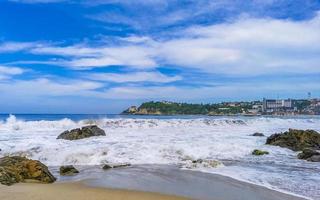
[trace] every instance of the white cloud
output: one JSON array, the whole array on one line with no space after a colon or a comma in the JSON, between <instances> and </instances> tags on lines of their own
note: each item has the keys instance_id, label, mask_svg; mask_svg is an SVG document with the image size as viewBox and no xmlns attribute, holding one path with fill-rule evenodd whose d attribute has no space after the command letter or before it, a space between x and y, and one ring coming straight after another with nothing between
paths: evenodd
<instances>
[{"instance_id":1,"label":"white cloud","mask_svg":"<svg viewBox=\"0 0 320 200\"><path fill-rule=\"evenodd\" d=\"M114 65L120 65L132 67L137 68L152 68L156 66L156 62L152 59L150 53L147 48L143 47L135 46L126 46L124 47L116 47L106 48L100 49L102 56L87 58L75 59L69 62L66 62L65 64L74 68L85 68L102 67Z\"/></svg>"},{"instance_id":2,"label":"white cloud","mask_svg":"<svg viewBox=\"0 0 320 200\"><path fill-rule=\"evenodd\" d=\"M24 71L23 69L16 67L4 66L0 66L0 72L1 74L14 75L18 75L23 73Z\"/></svg>"},{"instance_id":3,"label":"white cloud","mask_svg":"<svg viewBox=\"0 0 320 200\"><path fill-rule=\"evenodd\" d=\"M111 4L120 4L130 6L136 5L149 6L164 6L168 5L168 0L89 0L87 1L83 1L84 4L90 5L94 5ZM171 0L172 2L176 0Z\"/></svg>"},{"instance_id":4,"label":"white cloud","mask_svg":"<svg viewBox=\"0 0 320 200\"><path fill-rule=\"evenodd\" d=\"M96 67L105 67L115 65L122 65L137 68L152 68L156 66L156 62L152 59L148 47L129 45L131 46L109 47L88 47L77 45L78 46L57 47L51 46L36 48L31 50L31 53L37 54L52 55L64 56L70 58L71 56L71 60L57 61L56 64L65 66L70 67L74 69L88 69Z\"/></svg>"},{"instance_id":5,"label":"white cloud","mask_svg":"<svg viewBox=\"0 0 320 200\"><path fill-rule=\"evenodd\" d=\"M23 73L24 71L24 70L18 67L6 66L1 66L0 64L0 80L5 80L9 79L13 76L15 75L19 75Z\"/></svg>"},{"instance_id":6,"label":"white cloud","mask_svg":"<svg viewBox=\"0 0 320 200\"><path fill-rule=\"evenodd\" d=\"M101 56L101 49L99 48L92 48L81 45L65 46L61 47L57 46L44 45L34 48L33 48L29 51L34 54L47 55L56 55L68 57L68 56L75 57L84 57Z\"/></svg>"},{"instance_id":7,"label":"white cloud","mask_svg":"<svg viewBox=\"0 0 320 200\"><path fill-rule=\"evenodd\" d=\"M64 2L68 0L8 0L12 2L22 3L26 3L30 4L35 3L51 3Z\"/></svg>"},{"instance_id":8,"label":"white cloud","mask_svg":"<svg viewBox=\"0 0 320 200\"><path fill-rule=\"evenodd\" d=\"M166 100L181 101L206 100L215 101L219 99L236 99L248 99L248 93L252 94L249 98L261 98L266 95L277 94L288 95L282 97L294 97L295 94L300 97L308 91L320 91L320 84L315 83L311 80L300 81L299 84L293 84L290 82L274 81L267 84L259 82L254 84L237 82L224 84L217 86L190 87L184 86L138 86L132 85L111 87L105 90L106 85L100 82L91 81L87 81L80 79L72 80L68 79L62 80L56 80L45 78L38 78L40 79L24 80L15 80L8 82L0 82L0 93L7 99L14 101L16 101L21 98L26 99L29 101L51 97L76 97L76 99L80 98L132 100ZM121 79L116 79L116 81L121 81Z\"/></svg>"},{"instance_id":9,"label":"white cloud","mask_svg":"<svg viewBox=\"0 0 320 200\"><path fill-rule=\"evenodd\" d=\"M226 74L255 74L278 73L290 72L299 73L311 73L320 72L320 57L316 56L320 54L320 15L317 16L311 20L305 21L296 21L269 19L254 19L250 18L240 19L236 22L209 26L199 26L190 28L180 33L183 37L162 43L158 54L166 63L195 68L211 72Z\"/></svg>"},{"instance_id":10,"label":"white cloud","mask_svg":"<svg viewBox=\"0 0 320 200\"><path fill-rule=\"evenodd\" d=\"M147 99L167 100L178 99L186 99L184 100L191 99L199 99L205 97L212 96L212 93L208 93L211 92L209 88L180 88L173 86L169 86L163 87L159 86L155 87L144 87L132 86L128 86L126 87L115 87L105 91L104 96L105 96L111 99Z\"/></svg>"},{"instance_id":11,"label":"white cloud","mask_svg":"<svg viewBox=\"0 0 320 200\"><path fill-rule=\"evenodd\" d=\"M154 40L152 38L145 36L138 36L132 35L132 36L121 38L119 39L125 41L132 43L154 43Z\"/></svg>"},{"instance_id":12,"label":"white cloud","mask_svg":"<svg viewBox=\"0 0 320 200\"><path fill-rule=\"evenodd\" d=\"M181 80L182 80L182 77L178 76L168 76L158 72L137 72L135 73L118 74L114 73L97 73L89 74L87 77L93 80L106 81L119 83L136 82L146 82L167 83L176 81Z\"/></svg>"},{"instance_id":13,"label":"white cloud","mask_svg":"<svg viewBox=\"0 0 320 200\"><path fill-rule=\"evenodd\" d=\"M113 65L117 65L130 67L138 69L147 69L156 68L160 66L177 66L183 68L190 68L197 69L202 72L236 76L243 76L291 73L305 74L320 73L320 56L320 14L311 19L303 21L297 21L274 19L264 19L243 17L233 22L206 26L195 26L172 33L173 37L168 39L168 37L157 39L152 39L151 36L133 36L120 39L118 44L94 46L86 44L81 44L69 46L57 46L43 45L31 48L29 53L45 55L64 56L65 60L50 60L51 63L75 69L89 69L97 67L107 67Z\"/></svg>"},{"instance_id":14,"label":"white cloud","mask_svg":"<svg viewBox=\"0 0 320 200\"><path fill-rule=\"evenodd\" d=\"M27 50L37 46L41 44L30 42L3 42L5 43L0 43L0 53L10 52L14 52Z\"/></svg>"},{"instance_id":15,"label":"white cloud","mask_svg":"<svg viewBox=\"0 0 320 200\"><path fill-rule=\"evenodd\" d=\"M298 5L299 7L301 3L291 1L289 9L287 5L288 3L284 0L255 0L247 1L244 5L242 1L236 0L170 0L92 0L83 2L87 5L91 5L95 6L103 4L113 4L122 8L126 12L110 11L103 11L99 14L94 13L88 16L91 19L113 24L122 24L143 32L153 31L156 30L161 32L163 27L167 30L173 27L188 25L199 23L207 23L205 24L215 23L219 20L230 20L243 13L253 16L258 16L262 17L267 16L287 16L288 13ZM314 6L306 4L300 6L304 6L307 8L297 11L298 9L294 10L296 15L303 13L306 13L308 8Z\"/></svg>"},{"instance_id":16,"label":"white cloud","mask_svg":"<svg viewBox=\"0 0 320 200\"><path fill-rule=\"evenodd\" d=\"M70 95L79 96L86 96L95 95L96 93L94 90L98 89L104 86L103 84L95 82L90 81L78 80L64 80L56 81L45 78L41 78L39 79L25 80L21 80L11 81L10 83L4 82L6 83L0 83L0 93L4 95L11 95L13 98L18 97L31 97L36 98L34 97L49 96L72 96Z\"/></svg>"},{"instance_id":17,"label":"white cloud","mask_svg":"<svg viewBox=\"0 0 320 200\"><path fill-rule=\"evenodd\" d=\"M298 98L302 96L308 91L320 91L320 84L314 83L308 81L301 83L295 85L291 83L275 82L266 84L264 83L249 84L243 83L235 83L218 86L194 87L159 86L153 87L141 87L135 86L115 87L105 91L103 95L104 98L113 99L142 100L148 99L151 100L167 100L180 101L205 100L210 100L210 102L223 99L238 99L236 100L244 99L248 100L248 98L255 99L260 99L271 94L281 94L283 98L294 98L296 94ZM251 96L247 96L250 92Z\"/></svg>"}]
</instances>

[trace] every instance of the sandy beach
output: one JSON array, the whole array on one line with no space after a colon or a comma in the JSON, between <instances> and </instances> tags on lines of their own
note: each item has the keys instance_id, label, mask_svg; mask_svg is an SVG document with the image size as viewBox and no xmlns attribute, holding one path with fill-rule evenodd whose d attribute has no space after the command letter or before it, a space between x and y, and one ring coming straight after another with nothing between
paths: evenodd
<instances>
[{"instance_id":1,"label":"sandy beach","mask_svg":"<svg viewBox=\"0 0 320 200\"><path fill-rule=\"evenodd\" d=\"M260 186L240 181L224 176L193 171L185 170L181 170L171 166L143 165L111 170L103 172L99 169L87 166L81 169L82 173L77 176L59 177L57 182L52 184L26 183L20 183L10 186L0 185L0 199L3 200L103 200L109 199L116 200L145 200L149 199L156 200L178 200L187 199L210 200L302 200L306 199L299 197L273 190Z\"/></svg>"},{"instance_id":2,"label":"sandy beach","mask_svg":"<svg viewBox=\"0 0 320 200\"><path fill-rule=\"evenodd\" d=\"M139 191L153 192L163 194L186 197L186 198L204 200L268 200L305 200L305 198L296 196L267 188L262 186L241 181L228 177L216 174L199 172L190 170L184 170L180 169L175 166L161 165L138 165L125 168L121 168L107 171L101 173L100 169L89 167L81 171L85 172L81 175L72 177L65 177L64 181L79 180L83 180L86 185L93 187L98 187Z\"/></svg>"},{"instance_id":3,"label":"sandy beach","mask_svg":"<svg viewBox=\"0 0 320 200\"><path fill-rule=\"evenodd\" d=\"M89 187L78 182L76 183L65 183L47 184L25 183L20 183L10 187L1 185L0 188L0 200L42 200L44 199L49 200L104 200L110 199L115 200L167 200L182 200L187 198L178 197L147 192L129 191L125 190L109 189L105 189Z\"/></svg>"}]
</instances>

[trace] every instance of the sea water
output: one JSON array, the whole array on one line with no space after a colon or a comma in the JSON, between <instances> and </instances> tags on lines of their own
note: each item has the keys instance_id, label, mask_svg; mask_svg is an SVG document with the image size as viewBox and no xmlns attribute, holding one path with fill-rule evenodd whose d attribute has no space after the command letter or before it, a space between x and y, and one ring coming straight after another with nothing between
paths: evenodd
<instances>
[{"instance_id":1,"label":"sea water","mask_svg":"<svg viewBox=\"0 0 320 200\"><path fill-rule=\"evenodd\" d=\"M266 136L288 130L289 128L304 129L313 129L320 132L320 116L264 117L260 116L254 117L239 117L177 116L130 116L108 115L0 115L0 156L11 155L20 155L39 160L49 166L57 166L70 164L75 165L98 165L110 162L115 163L128 162L132 164L161 164L176 165L189 169L187 161L200 159L207 160L219 160L222 164L217 167L212 167L204 165L192 165L191 170L202 171L212 173L217 173L271 188L301 195L315 199L320 199L320 164L297 159L298 152L294 152L288 149L269 145L265 145L266 137L255 137L249 136L255 132L263 132ZM63 131L84 126L90 124L95 124L104 129L107 135L103 137L96 137L73 141L57 140L57 136ZM267 150L270 155L254 156L250 153L255 149Z\"/></svg>"}]
</instances>

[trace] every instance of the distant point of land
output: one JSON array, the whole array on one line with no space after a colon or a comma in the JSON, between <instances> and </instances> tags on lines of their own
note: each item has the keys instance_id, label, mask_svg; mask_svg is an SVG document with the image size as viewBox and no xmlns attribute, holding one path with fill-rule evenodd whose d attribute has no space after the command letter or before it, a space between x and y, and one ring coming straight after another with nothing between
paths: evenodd
<instances>
[{"instance_id":1,"label":"distant point of land","mask_svg":"<svg viewBox=\"0 0 320 200\"><path fill-rule=\"evenodd\" d=\"M152 101L143 103L139 106L132 106L120 114L137 115L246 115L250 116L261 115L320 115L320 99L296 99L298 100L290 99L275 100L273 99L264 99L261 101L252 101L244 102L246 101L236 102L226 102L207 104L201 104L181 103L166 101Z\"/></svg>"}]
</instances>

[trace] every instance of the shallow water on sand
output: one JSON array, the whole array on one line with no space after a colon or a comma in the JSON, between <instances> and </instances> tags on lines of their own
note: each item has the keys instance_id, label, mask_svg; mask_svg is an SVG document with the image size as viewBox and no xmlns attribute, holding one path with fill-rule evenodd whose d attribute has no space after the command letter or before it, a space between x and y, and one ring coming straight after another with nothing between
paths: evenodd
<instances>
[{"instance_id":1,"label":"shallow water on sand","mask_svg":"<svg viewBox=\"0 0 320 200\"><path fill-rule=\"evenodd\" d=\"M266 136L292 128L320 130L320 118L315 116L305 117L217 117L189 116L157 117L153 116L143 117L99 115L26 115L9 116L1 115L0 120L0 156L9 155L25 155L31 158L39 160L50 166L57 166L69 164L78 165L98 165L109 162L117 163L122 162L128 162L134 164L152 164L179 165L183 167L190 167L188 160L205 159L218 160L224 164L214 168L204 165L191 166L192 170L223 174L228 176L277 189L280 189L320 200L320 163L312 163L297 159L297 152L274 146L265 145L266 137L254 137L249 135L255 132L263 132ZM86 125L93 123L97 124L106 131L107 136L73 141L56 140L57 136L65 130ZM260 149L270 151L269 155L257 157L251 155L252 149Z\"/></svg>"},{"instance_id":2,"label":"shallow water on sand","mask_svg":"<svg viewBox=\"0 0 320 200\"><path fill-rule=\"evenodd\" d=\"M79 166L80 174L74 176L60 177L56 173L59 182L82 181L84 184L95 187L103 187L117 189L135 190L139 191L154 192L185 197L193 199L210 200L214 199L233 200L258 200L303 200L299 197L282 193L259 186L239 181L234 179L219 175L181 169L177 166L171 165L135 165L133 166L106 170L102 170L101 166ZM50 170L57 173L58 169L52 169Z\"/></svg>"}]
</instances>

